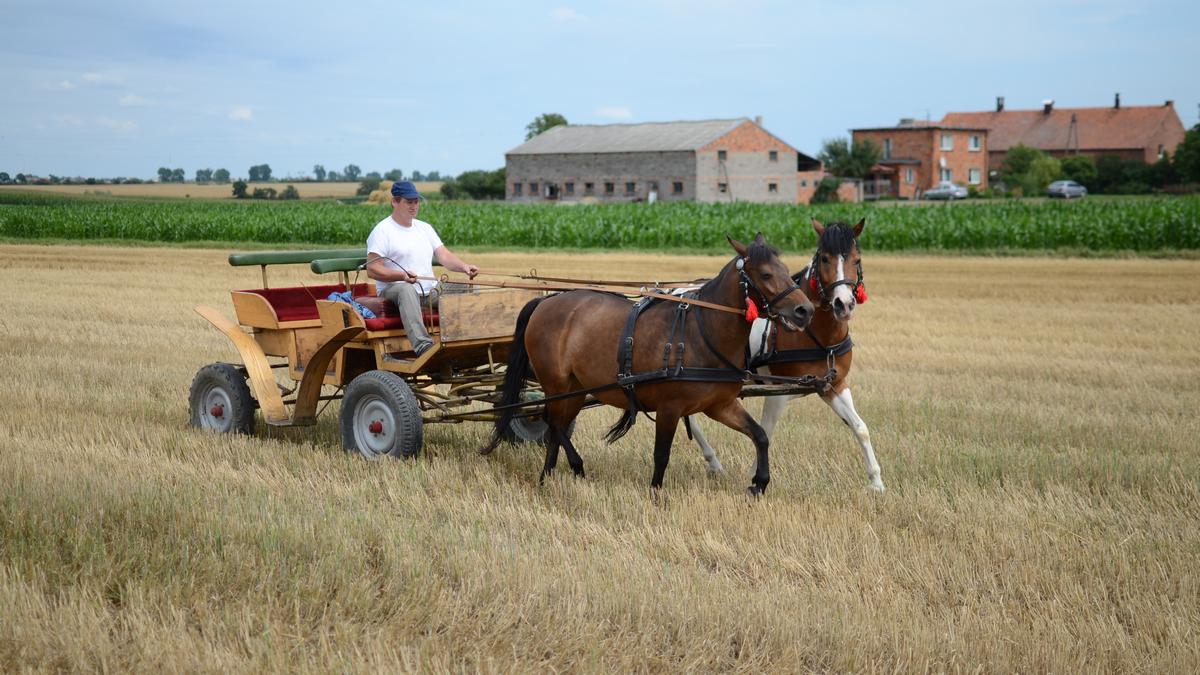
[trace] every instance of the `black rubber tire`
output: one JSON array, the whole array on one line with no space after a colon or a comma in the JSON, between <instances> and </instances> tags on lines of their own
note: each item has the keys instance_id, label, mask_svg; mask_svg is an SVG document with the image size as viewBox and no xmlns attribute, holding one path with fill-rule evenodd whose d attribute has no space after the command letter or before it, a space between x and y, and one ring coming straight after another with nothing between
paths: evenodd
<instances>
[{"instance_id":1,"label":"black rubber tire","mask_svg":"<svg viewBox=\"0 0 1200 675\"><path fill-rule=\"evenodd\" d=\"M351 381L342 400L340 427L343 446L346 450L356 452L369 460L384 456L407 458L419 455L423 445L423 425L419 403L408 384L399 376L388 371L372 370L358 376ZM374 432L370 429L376 422L379 426Z\"/></svg>"},{"instance_id":2,"label":"black rubber tire","mask_svg":"<svg viewBox=\"0 0 1200 675\"><path fill-rule=\"evenodd\" d=\"M192 427L223 433L253 434L255 430L255 410L257 406L247 383L247 374L243 368L227 363L214 363L205 366L199 370L193 380L189 392L190 423Z\"/></svg>"}]
</instances>

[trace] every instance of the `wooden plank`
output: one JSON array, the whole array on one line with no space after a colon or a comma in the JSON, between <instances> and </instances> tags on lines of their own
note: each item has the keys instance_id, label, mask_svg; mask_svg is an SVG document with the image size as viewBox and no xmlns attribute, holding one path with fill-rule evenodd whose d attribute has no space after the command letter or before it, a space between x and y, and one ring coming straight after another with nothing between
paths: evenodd
<instances>
[{"instance_id":1,"label":"wooden plank","mask_svg":"<svg viewBox=\"0 0 1200 675\"><path fill-rule=\"evenodd\" d=\"M501 338L511 338L519 312L528 302L541 295L540 291L520 289L505 289L497 291L484 291L476 293L446 294L440 297L438 310L440 318L441 339L445 343L452 343L456 341Z\"/></svg>"},{"instance_id":2,"label":"wooden plank","mask_svg":"<svg viewBox=\"0 0 1200 675\"><path fill-rule=\"evenodd\" d=\"M203 305L197 305L194 310L228 336L237 348L249 375L251 389L268 424L282 426L290 425L290 419L269 363L261 348L255 340L217 310Z\"/></svg>"},{"instance_id":3,"label":"wooden plank","mask_svg":"<svg viewBox=\"0 0 1200 675\"><path fill-rule=\"evenodd\" d=\"M266 299L259 294L240 291L232 291L231 295L236 315L242 325L268 329L276 329L280 327L277 314Z\"/></svg>"},{"instance_id":4,"label":"wooden plank","mask_svg":"<svg viewBox=\"0 0 1200 675\"><path fill-rule=\"evenodd\" d=\"M316 409L328 364L344 345L364 330L361 326L352 326L342 329L317 349L308 362L300 384L293 412L292 425L310 425L316 422Z\"/></svg>"}]
</instances>

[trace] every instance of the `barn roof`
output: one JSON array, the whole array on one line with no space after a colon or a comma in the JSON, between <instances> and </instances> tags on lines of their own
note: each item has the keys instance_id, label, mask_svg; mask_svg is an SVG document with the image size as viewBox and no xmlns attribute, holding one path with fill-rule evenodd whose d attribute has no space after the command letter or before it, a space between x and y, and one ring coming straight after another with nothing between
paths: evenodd
<instances>
[{"instance_id":1,"label":"barn roof","mask_svg":"<svg viewBox=\"0 0 1200 675\"><path fill-rule=\"evenodd\" d=\"M748 118L693 121L657 122L629 124L589 125L562 125L553 127L509 151L508 155L676 151L687 151L699 149L746 122Z\"/></svg>"},{"instance_id":2,"label":"barn roof","mask_svg":"<svg viewBox=\"0 0 1200 675\"><path fill-rule=\"evenodd\" d=\"M1162 127L1177 118L1172 104L1157 106L1134 106L1094 108L1053 108L1048 114L1041 109L1025 110L946 113L941 124L978 126L988 128L988 145L990 151L1006 151L1019 144L1044 150L1062 150L1067 148L1072 117L1076 119L1076 130L1079 150L1144 149Z\"/></svg>"}]
</instances>

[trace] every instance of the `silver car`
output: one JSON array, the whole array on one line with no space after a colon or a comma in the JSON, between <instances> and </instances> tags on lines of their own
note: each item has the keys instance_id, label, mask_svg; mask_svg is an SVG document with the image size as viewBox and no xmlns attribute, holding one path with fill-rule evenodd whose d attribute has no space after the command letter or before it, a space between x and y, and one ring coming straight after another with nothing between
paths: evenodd
<instances>
[{"instance_id":1,"label":"silver car","mask_svg":"<svg viewBox=\"0 0 1200 675\"><path fill-rule=\"evenodd\" d=\"M923 194L923 199L930 200L937 200L942 199L946 200L963 199L968 198L968 190L964 187L948 181L942 181L936 187L926 190Z\"/></svg>"},{"instance_id":2,"label":"silver car","mask_svg":"<svg viewBox=\"0 0 1200 675\"><path fill-rule=\"evenodd\" d=\"M1062 198L1067 199L1084 197L1087 193L1086 187L1072 180L1061 180L1052 182L1048 187L1046 191L1047 196L1051 198Z\"/></svg>"}]
</instances>

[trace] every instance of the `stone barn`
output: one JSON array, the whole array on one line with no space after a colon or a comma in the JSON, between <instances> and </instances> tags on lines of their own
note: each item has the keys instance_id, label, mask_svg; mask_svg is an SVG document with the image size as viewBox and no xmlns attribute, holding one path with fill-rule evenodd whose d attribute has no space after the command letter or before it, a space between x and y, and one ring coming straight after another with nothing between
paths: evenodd
<instances>
[{"instance_id":1,"label":"stone barn","mask_svg":"<svg viewBox=\"0 0 1200 675\"><path fill-rule=\"evenodd\" d=\"M739 201L790 203L798 202L798 161L814 161L761 127L761 117L696 121L599 125L563 125L552 128L506 153L507 199L514 202L574 202L689 201L712 202Z\"/></svg>"}]
</instances>

